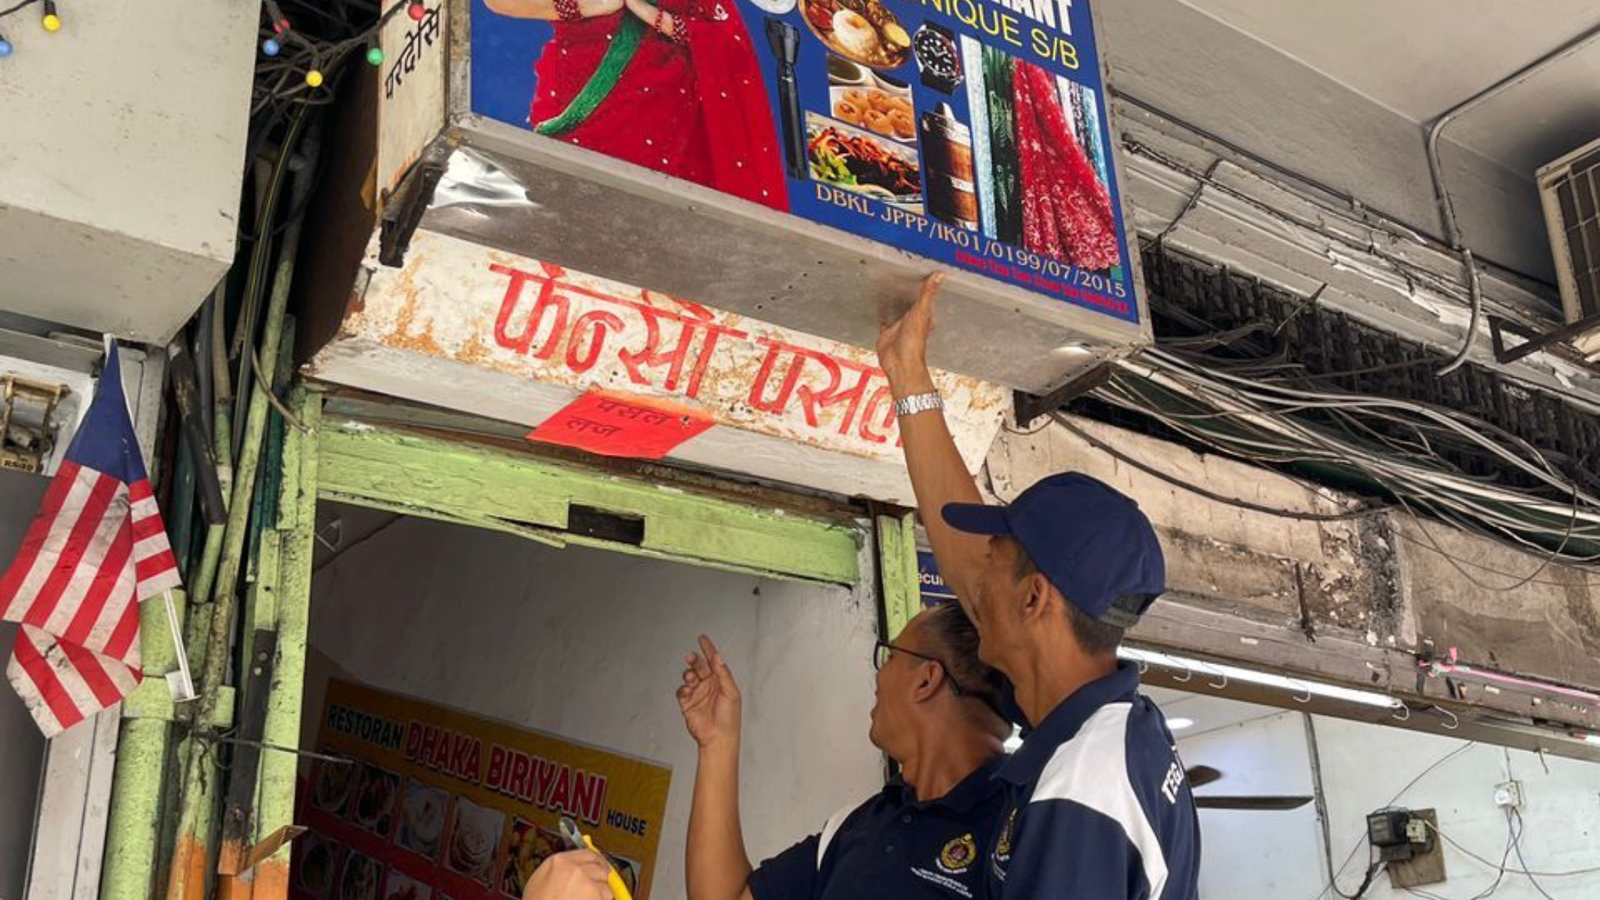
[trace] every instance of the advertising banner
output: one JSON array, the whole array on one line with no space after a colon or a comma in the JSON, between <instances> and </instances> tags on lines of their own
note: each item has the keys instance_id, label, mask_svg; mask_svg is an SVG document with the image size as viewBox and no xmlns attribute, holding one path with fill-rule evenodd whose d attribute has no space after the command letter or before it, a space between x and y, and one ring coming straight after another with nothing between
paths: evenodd
<instances>
[{"instance_id":1,"label":"advertising banner","mask_svg":"<svg viewBox=\"0 0 1600 900\"><path fill-rule=\"evenodd\" d=\"M480 115L657 171L1127 322L1139 320L1111 150L1100 64L1087 0L473 0L471 27L471 107Z\"/></svg>"},{"instance_id":2,"label":"advertising banner","mask_svg":"<svg viewBox=\"0 0 1600 900\"><path fill-rule=\"evenodd\" d=\"M649 897L671 771L659 765L397 695L338 680L330 682L319 731L318 759L300 800L298 820L312 831L296 841L290 895L303 900L483 900L521 897L526 880L547 855L568 849L558 832L559 818L569 816L604 850L639 900Z\"/></svg>"},{"instance_id":3,"label":"advertising banner","mask_svg":"<svg viewBox=\"0 0 1600 900\"><path fill-rule=\"evenodd\" d=\"M917 554L918 564L919 591L922 607L926 608L957 599L956 593L945 583L932 551L919 550Z\"/></svg>"}]
</instances>

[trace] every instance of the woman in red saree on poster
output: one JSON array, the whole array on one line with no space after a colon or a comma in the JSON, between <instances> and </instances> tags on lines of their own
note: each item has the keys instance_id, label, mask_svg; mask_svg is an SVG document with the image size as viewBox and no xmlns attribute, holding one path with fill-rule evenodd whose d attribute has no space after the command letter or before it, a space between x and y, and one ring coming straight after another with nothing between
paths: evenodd
<instances>
[{"instance_id":1,"label":"woman in red saree on poster","mask_svg":"<svg viewBox=\"0 0 1600 900\"><path fill-rule=\"evenodd\" d=\"M769 98L750 38L731 0L594 0L486 0L491 10L502 15L552 20L554 33L535 64L536 81L529 122L538 132L596 152L691 181L780 210L787 210L786 186Z\"/></svg>"},{"instance_id":2,"label":"woman in red saree on poster","mask_svg":"<svg viewBox=\"0 0 1600 900\"><path fill-rule=\"evenodd\" d=\"M1074 265L1093 270L1109 269L1120 262L1115 220L1108 193L1068 125L1052 75L1036 65L1019 60L1015 62L1013 90L1023 212L1023 248Z\"/></svg>"}]
</instances>

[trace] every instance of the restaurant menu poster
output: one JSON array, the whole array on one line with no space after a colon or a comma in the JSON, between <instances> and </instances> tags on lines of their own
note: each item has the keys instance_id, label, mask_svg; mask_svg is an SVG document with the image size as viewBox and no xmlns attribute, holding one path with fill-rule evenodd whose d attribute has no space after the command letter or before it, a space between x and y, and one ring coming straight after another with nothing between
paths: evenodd
<instances>
[{"instance_id":1,"label":"restaurant menu poster","mask_svg":"<svg viewBox=\"0 0 1600 900\"><path fill-rule=\"evenodd\" d=\"M668 767L337 679L330 683L320 723L318 757L302 787L297 819L311 830L294 843L290 896L303 900L483 900L521 897L526 880L547 855L568 849L557 830L560 817L569 816L606 853L638 899L648 899L671 775Z\"/></svg>"},{"instance_id":2,"label":"restaurant menu poster","mask_svg":"<svg viewBox=\"0 0 1600 900\"><path fill-rule=\"evenodd\" d=\"M471 103L474 113L644 167L1120 320L1139 321L1107 114L1108 105L1089 0L556 0L549 4L494 4L473 0L471 19Z\"/></svg>"}]
</instances>

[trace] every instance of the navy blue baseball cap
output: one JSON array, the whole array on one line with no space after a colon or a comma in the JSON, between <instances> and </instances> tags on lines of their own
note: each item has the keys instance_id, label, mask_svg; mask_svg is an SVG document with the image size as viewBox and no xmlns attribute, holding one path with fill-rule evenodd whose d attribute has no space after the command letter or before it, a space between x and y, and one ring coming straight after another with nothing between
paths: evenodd
<instances>
[{"instance_id":1,"label":"navy blue baseball cap","mask_svg":"<svg viewBox=\"0 0 1600 900\"><path fill-rule=\"evenodd\" d=\"M942 511L944 520L954 529L971 534L1014 536L1037 567L1065 598L1090 617L1123 628L1130 627L1165 588L1164 557L1152 525L1133 499L1084 473L1053 474L1028 488L1009 505L949 504Z\"/></svg>"}]
</instances>

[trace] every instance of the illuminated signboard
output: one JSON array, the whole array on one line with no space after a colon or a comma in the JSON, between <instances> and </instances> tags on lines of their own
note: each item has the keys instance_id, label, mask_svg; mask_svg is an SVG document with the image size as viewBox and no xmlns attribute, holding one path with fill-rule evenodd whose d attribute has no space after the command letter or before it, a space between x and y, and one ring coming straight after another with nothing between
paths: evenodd
<instances>
[{"instance_id":1,"label":"illuminated signboard","mask_svg":"<svg viewBox=\"0 0 1600 900\"><path fill-rule=\"evenodd\" d=\"M673 176L1126 322L1139 318L1106 117L1106 102L1088 2L1074 0L474 0L471 21L471 109L482 116ZM604 240L604 235L572 234L570 241Z\"/></svg>"}]
</instances>

